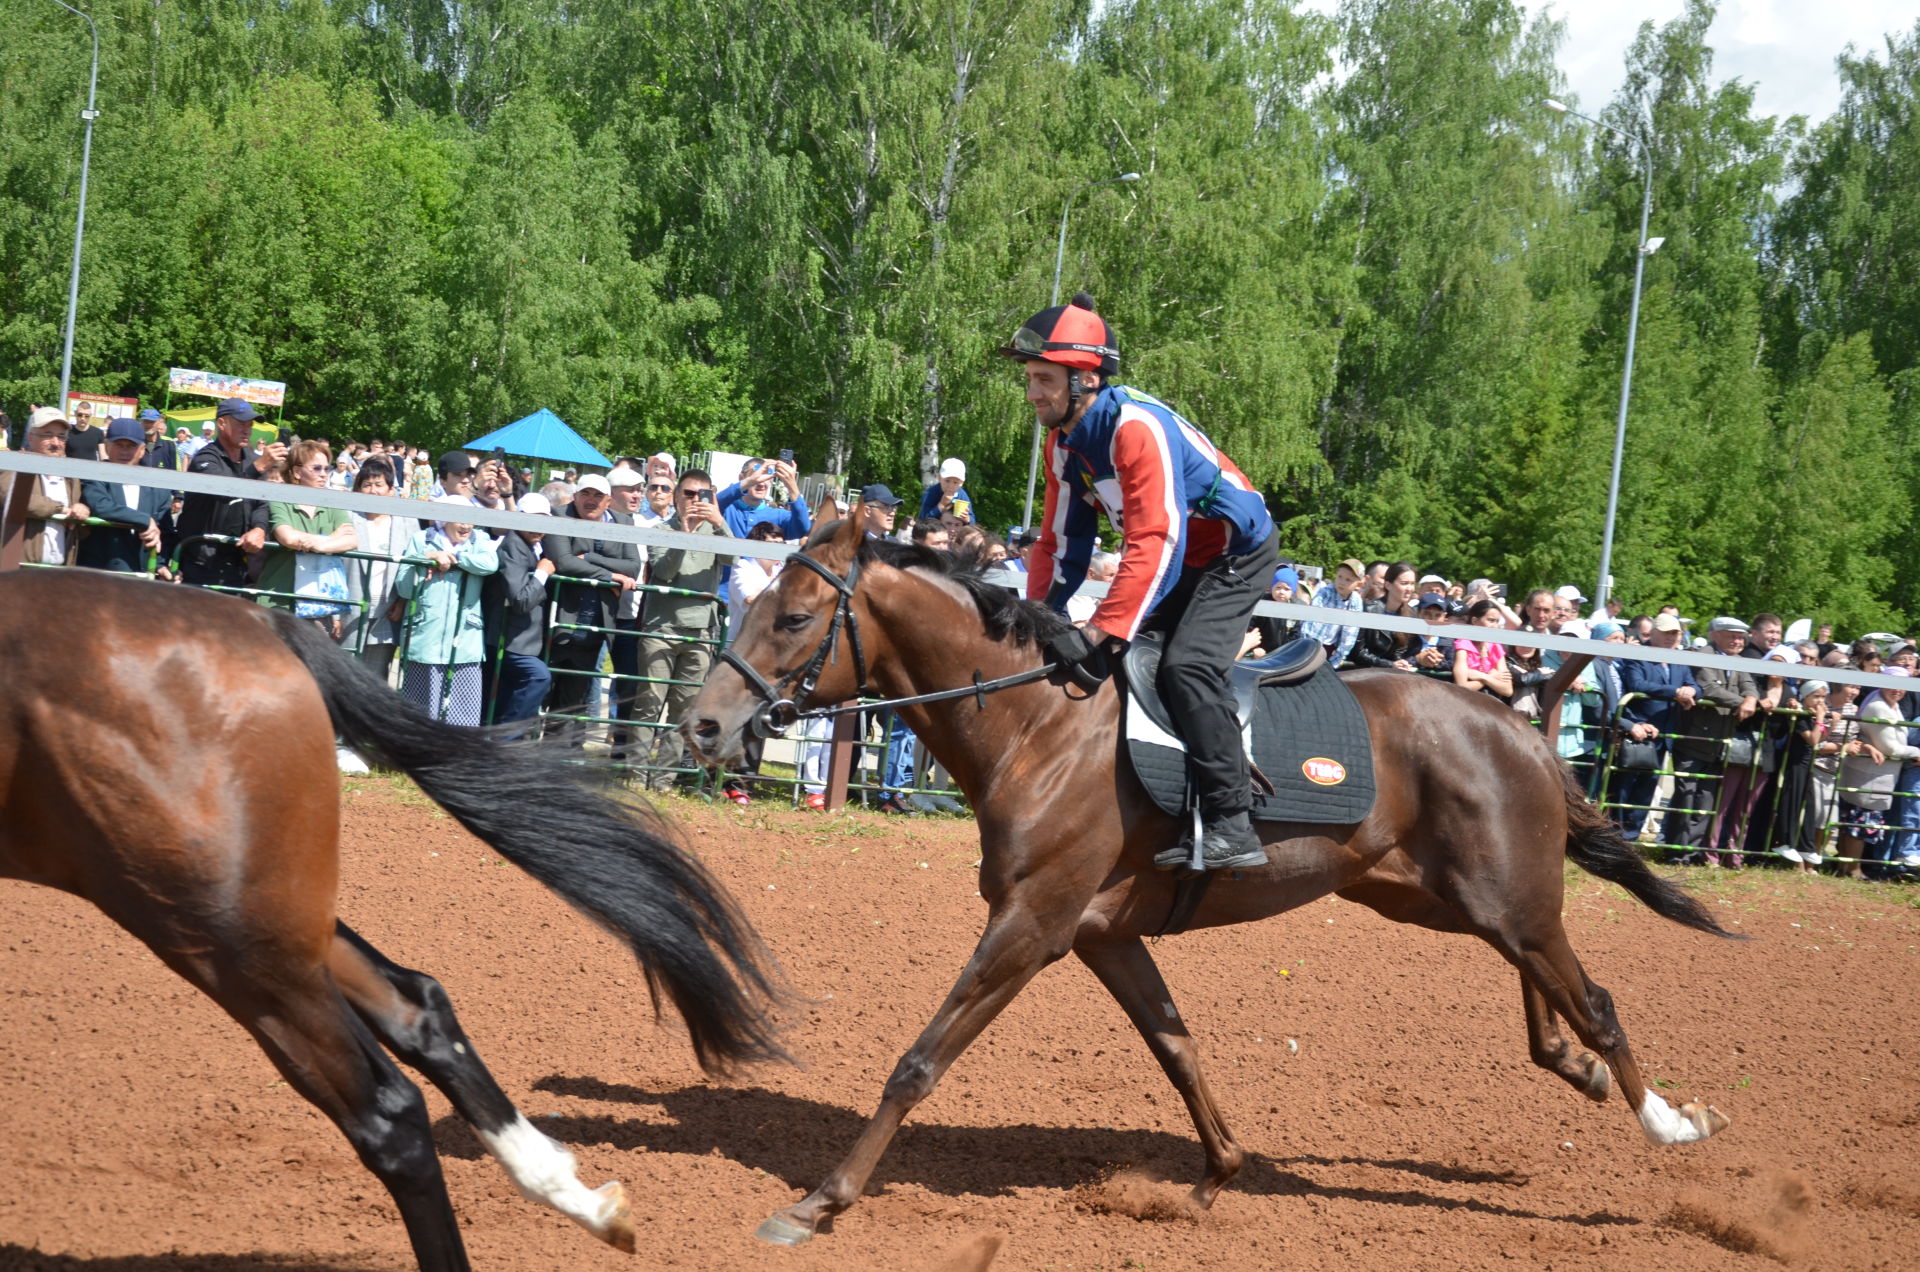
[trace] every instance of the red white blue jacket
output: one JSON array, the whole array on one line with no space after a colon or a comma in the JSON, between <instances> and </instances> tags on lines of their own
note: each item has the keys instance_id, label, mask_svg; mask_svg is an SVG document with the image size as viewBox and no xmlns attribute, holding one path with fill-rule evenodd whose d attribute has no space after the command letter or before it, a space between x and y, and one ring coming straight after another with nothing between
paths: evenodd
<instances>
[{"instance_id":1,"label":"red white blue jacket","mask_svg":"<svg viewBox=\"0 0 1920 1272\"><path fill-rule=\"evenodd\" d=\"M1172 408L1139 390L1112 384L1101 391L1071 431L1051 430L1046 443L1047 476L1044 516L1028 579L1027 596L1061 611L1085 578L1094 543L1099 511L1104 511L1125 541L1117 574L1090 621L1104 632L1130 640L1187 567L1203 567L1224 554L1243 554L1262 544L1274 529L1263 499L1232 461Z\"/></svg>"}]
</instances>

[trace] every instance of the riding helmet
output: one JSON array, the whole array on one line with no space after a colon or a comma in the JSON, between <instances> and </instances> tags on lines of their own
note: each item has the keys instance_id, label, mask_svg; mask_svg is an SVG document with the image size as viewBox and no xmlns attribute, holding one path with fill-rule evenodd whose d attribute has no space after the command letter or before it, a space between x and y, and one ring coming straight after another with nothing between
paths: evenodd
<instances>
[{"instance_id":1,"label":"riding helmet","mask_svg":"<svg viewBox=\"0 0 1920 1272\"><path fill-rule=\"evenodd\" d=\"M1108 326L1096 312L1092 297L1083 291L1074 295L1070 303L1042 310L1023 323L1010 342L996 351L1003 355L1023 361L1037 359L1095 371L1107 378L1117 374L1119 358L1117 344Z\"/></svg>"}]
</instances>

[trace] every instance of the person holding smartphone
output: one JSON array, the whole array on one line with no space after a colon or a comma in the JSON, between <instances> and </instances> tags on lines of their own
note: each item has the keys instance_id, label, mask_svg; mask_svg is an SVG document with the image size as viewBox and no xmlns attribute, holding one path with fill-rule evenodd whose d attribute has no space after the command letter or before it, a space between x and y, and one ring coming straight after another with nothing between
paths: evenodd
<instances>
[{"instance_id":1,"label":"person holding smartphone","mask_svg":"<svg viewBox=\"0 0 1920 1272\"><path fill-rule=\"evenodd\" d=\"M751 459L742 467L739 480L718 492L715 501L731 536L745 539L755 524L772 521L780 528L782 540L791 542L805 539L811 533L812 521L793 466L788 460ZM785 489L789 502L783 507L771 503L772 485L777 479Z\"/></svg>"}]
</instances>

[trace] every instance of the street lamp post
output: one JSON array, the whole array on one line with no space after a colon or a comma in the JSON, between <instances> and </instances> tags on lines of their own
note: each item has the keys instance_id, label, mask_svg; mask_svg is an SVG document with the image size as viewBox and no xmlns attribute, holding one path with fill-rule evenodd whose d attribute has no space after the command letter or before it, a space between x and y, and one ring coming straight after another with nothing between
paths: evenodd
<instances>
[{"instance_id":1,"label":"street lamp post","mask_svg":"<svg viewBox=\"0 0 1920 1272\"><path fill-rule=\"evenodd\" d=\"M1073 202L1080 193L1109 184L1134 182L1142 179L1139 172L1129 172L1113 178L1089 183L1072 191L1064 204L1059 226L1050 307L1058 306L1063 268L1068 218ZM1032 514L1042 433L1037 418L1033 427L1027 484L1021 524L1023 529L1031 529Z\"/></svg>"},{"instance_id":2,"label":"street lamp post","mask_svg":"<svg viewBox=\"0 0 1920 1272\"><path fill-rule=\"evenodd\" d=\"M1573 110L1555 99L1543 99L1542 104L1557 113L1568 114L1609 131L1635 145L1642 162L1644 179L1639 234L1636 244L1634 280L1604 529L1602 549L1593 612L1603 615L1610 590L1611 564L1627 417L1630 398L1645 259L1657 250L1665 239L1647 237L1650 212L1653 175L1650 148L1644 133L1628 133Z\"/></svg>"},{"instance_id":3,"label":"street lamp post","mask_svg":"<svg viewBox=\"0 0 1920 1272\"><path fill-rule=\"evenodd\" d=\"M71 267L58 405L63 416L67 411L67 397L70 384L85 217L93 124L99 113L95 108L98 73L98 42L97 29L90 15L60 0L52 0L61 7L83 18L88 24L92 40L92 58L87 103L82 115L85 125L74 244Z\"/></svg>"}]
</instances>

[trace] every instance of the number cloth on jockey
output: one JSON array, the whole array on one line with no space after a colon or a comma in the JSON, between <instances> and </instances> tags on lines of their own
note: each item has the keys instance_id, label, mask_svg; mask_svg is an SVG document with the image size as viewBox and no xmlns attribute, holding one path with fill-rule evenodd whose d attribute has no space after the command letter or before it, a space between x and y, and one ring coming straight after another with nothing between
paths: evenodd
<instances>
[{"instance_id":1,"label":"number cloth on jockey","mask_svg":"<svg viewBox=\"0 0 1920 1272\"><path fill-rule=\"evenodd\" d=\"M1129 640L1172 590L1185 566L1204 566L1226 555L1246 555L1269 539L1274 526L1262 497L1234 464L1204 434L1167 405L1137 389L1112 384L1101 390L1072 430L1052 429L1046 443L1048 475L1042 528L1028 578L1027 595L1060 611L1085 578L1094 544L1098 511L1103 510L1126 539L1121 563L1105 597L1089 621L1101 631Z\"/></svg>"}]
</instances>

